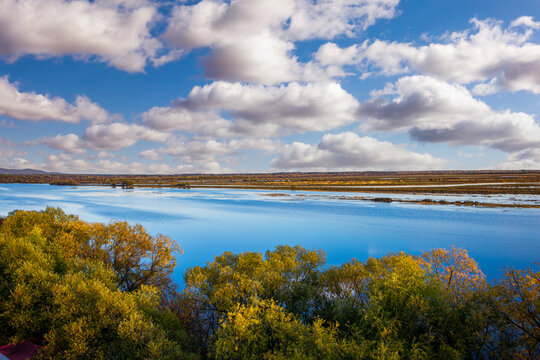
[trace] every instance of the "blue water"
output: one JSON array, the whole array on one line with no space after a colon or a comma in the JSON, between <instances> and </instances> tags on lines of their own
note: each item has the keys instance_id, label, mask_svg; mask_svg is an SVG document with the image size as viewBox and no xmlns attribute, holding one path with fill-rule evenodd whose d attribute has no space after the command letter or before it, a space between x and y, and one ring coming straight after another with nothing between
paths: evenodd
<instances>
[{"instance_id":1,"label":"blue water","mask_svg":"<svg viewBox=\"0 0 540 360\"><path fill-rule=\"evenodd\" d=\"M540 261L540 209L477 208L442 205L391 204L327 198L328 193L305 192L310 196L297 196L300 192L275 191L293 196L264 196L273 192L266 190L209 189L143 189L125 190L106 187L68 187L37 184L0 184L0 216L14 209L41 210L46 206L61 207L65 212L79 215L83 220L105 222L115 219L142 224L151 234L162 233L178 241L184 252L178 259L178 265L174 275L176 282L181 283L185 268L202 264L225 251L265 251L281 244L300 245L326 251L328 264L340 264L354 258L364 260L370 256L379 257L390 252L403 251L415 254L434 248L454 246L467 249L470 255L476 259L489 280L499 276L505 266L521 268L531 266Z\"/></svg>"}]
</instances>

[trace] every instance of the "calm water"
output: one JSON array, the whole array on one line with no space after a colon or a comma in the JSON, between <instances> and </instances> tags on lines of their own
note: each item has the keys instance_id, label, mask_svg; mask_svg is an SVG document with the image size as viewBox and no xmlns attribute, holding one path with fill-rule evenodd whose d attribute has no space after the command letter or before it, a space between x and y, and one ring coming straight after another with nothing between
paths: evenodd
<instances>
[{"instance_id":1,"label":"calm water","mask_svg":"<svg viewBox=\"0 0 540 360\"><path fill-rule=\"evenodd\" d=\"M326 250L328 264L340 264L354 257L363 261L369 256L381 256L391 251L404 251L417 254L433 248L454 246L465 248L479 262L482 269L491 279L499 275L504 266L525 267L540 261L540 209L486 209L466 207L383 203L331 199L324 196L330 194L307 192L308 196L297 196L300 192L275 191L289 196L264 196L272 192L265 190L206 189L146 189L124 190L105 187L68 187L26 184L0 184L0 214L5 215L13 209L41 210L46 206L61 207L65 212L79 215L83 220L106 222L116 219L142 224L152 233L163 233L177 240L185 252L179 257L174 279L181 283L184 270L190 266L201 265L224 251L264 251L280 244L298 245Z\"/></svg>"}]
</instances>

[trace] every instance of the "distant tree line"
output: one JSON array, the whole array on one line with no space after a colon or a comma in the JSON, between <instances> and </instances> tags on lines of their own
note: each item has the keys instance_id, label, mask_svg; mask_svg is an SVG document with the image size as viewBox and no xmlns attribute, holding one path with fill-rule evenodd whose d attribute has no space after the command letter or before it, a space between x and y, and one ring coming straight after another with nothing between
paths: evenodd
<instances>
[{"instance_id":1,"label":"distant tree line","mask_svg":"<svg viewBox=\"0 0 540 360\"><path fill-rule=\"evenodd\" d=\"M181 251L178 244L164 235L151 236L140 226L124 222L88 223L59 209L49 208L43 211L13 211L0 225L0 345L27 340L43 346L38 357L60 359L445 359L540 359L540 272L530 269L508 269L499 280L489 284L475 261L462 249L436 249L417 256L397 252L364 261L353 260L340 266L325 266L325 252L282 245L264 254L254 252L235 254L227 251L205 265L187 269L184 278L184 290L178 290L170 279Z\"/></svg>"}]
</instances>

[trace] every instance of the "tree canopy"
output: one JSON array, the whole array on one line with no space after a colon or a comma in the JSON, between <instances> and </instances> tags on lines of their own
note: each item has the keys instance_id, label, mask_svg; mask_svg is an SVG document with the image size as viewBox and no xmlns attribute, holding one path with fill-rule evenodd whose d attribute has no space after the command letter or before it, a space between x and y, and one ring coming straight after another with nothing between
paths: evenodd
<instances>
[{"instance_id":1,"label":"tree canopy","mask_svg":"<svg viewBox=\"0 0 540 360\"><path fill-rule=\"evenodd\" d=\"M43 346L38 356L42 358L69 359L104 358L110 359L404 359L536 359L540 357L540 271L531 269L508 269L501 279L488 284L477 263L462 249L435 249L418 256L402 253L391 253L381 258L355 259L338 266L327 266L325 252L296 246L280 246L263 254L255 252L234 253L226 252L201 266L190 268L185 272L183 289L177 288L170 278L180 251L178 244L164 235L150 235L140 226L124 222L88 223L59 209L48 208L43 211L14 211L0 223L0 343L5 344L27 340Z\"/></svg>"}]
</instances>

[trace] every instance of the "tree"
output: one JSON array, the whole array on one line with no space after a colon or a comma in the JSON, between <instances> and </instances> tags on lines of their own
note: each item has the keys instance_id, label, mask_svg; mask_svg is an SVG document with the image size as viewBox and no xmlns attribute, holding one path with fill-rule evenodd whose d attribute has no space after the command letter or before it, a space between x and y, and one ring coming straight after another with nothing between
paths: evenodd
<instances>
[{"instance_id":1,"label":"tree","mask_svg":"<svg viewBox=\"0 0 540 360\"><path fill-rule=\"evenodd\" d=\"M462 249L434 249L420 256L396 253L362 262L354 259L342 265L325 268L325 253L319 250L308 250L298 246L279 246L265 253L249 252L238 254L226 252L206 264L186 270L184 292L172 291L171 275L179 249L177 244L165 236L148 234L141 226L120 222L105 224L87 223L58 209L48 208L44 211L14 211L0 225L0 342L28 340L44 345L43 358L163 358L167 357L233 359L402 359L477 359L500 358L535 359L540 357L540 271L509 269L494 286L487 283L477 263Z\"/></svg>"},{"instance_id":2,"label":"tree","mask_svg":"<svg viewBox=\"0 0 540 360\"><path fill-rule=\"evenodd\" d=\"M87 358L120 358L124 359L169 358L173 359L185 356L179 345L160 324L159 317L167 316L164 311L158 314L159 289L152 286L143 286L136 292L125 292L117 287L115 273L102 262L67 256L56 243L48 241L37 227L23 237L17 237L2 228L0 234L0 323L0 339L1 343L29 340L44 346L41 357L66 359Z\"/></svg>"},{"instance_id":3,"label":"tree","mask_svg":"<svg viewBox=\"0 0 540 360\"><path fill-rule=\"evenodd\" d=\"M501 315L503 320L510 326L516 347L514 357L522 359L536 359L540 358L540 271L534 271L531 269L520 270L508 269L502 278L497 283L493 289L498 313Z\"/></svg>"},{"instance_id":4,"label":"tree","mask_svg":"<svg viewBox=\"0 0 540 360\"><path fill-rule=\"evenodd\" d=\"M182 254L178 244L168 237L160 234L153 236L147 233L141 225L131 225L126 222L112 222L106 225L99 223L87 223L72 215L66 215L61 209L48 208L43 211L16 211L11 213L2 226L2 230L18 237L25 237L35 229L39 229L47 242L57 244L65 253L75 257L96 261L100 261L110 266L115 273L120 288L129 291L135 291L143 285L154 285L164 290L170 283L170 277L176 265L176 255Z\"/></svg>"},{"instance_id":5,"label":"tree","mask_svg":"<svg viewBox=\"0 0 540 360\"><path fill-rule=\"evenodd\" d=\"M199 330L203 332L205 339L209 338L215 331L228 312L240 305L248 306L255 301L273 299L281 306L291 311L310 313L309 301L304 295L317 288L310 287L309 283L316 277L316 273L325 262L324 252L307 250L299 246L278 246L273 252L268 251L263 258L261 253L248 252L236 255L228 252L216 257L213 262L208 262L205 267L198 266L187 270L184 277L186 287L177 304L188 307L177 311L193 317L187 322L199 324Z\"/></svg>"},{"instance_id":6,"label":"tree","mask_svg":"<svg viewBox=\"0 0 540 360\"><path fill-rule=\"evenodd\" d=\"M126 180L122 181L122 185L121 183L123 189L133 189L134 187L134 181L132 180Z\"/></svg>"},{"instance_id":7,"label":"tree","mask_svg":"<svg viewBox=\"0 0 540 360\"><path fill-rule=\"evenodd\" d=\"M127 291L135 291L143 285L153 285L163 289L170 284L170 277L176 265L176 255L181 254L179 246L172 240L166 236L159 234L155 236L149 235L141 225L131 225L126 222L113 222L107 225L96 223L91 226L88 233L89 237L82 245L81 253L82 257L100 261L111 266L117 276L119 287Z\"/></svg>"},{"instance_id":8,"label":"tree","mask_svg":"<svg viewBox=\"0 0 540 360\"><path fill-rule=\"evenodd\" d=\"M461 293L485 286L485 276L480 269L477 262L473 259L469 257L466 249L456 249L453 245L451 250L443 249L435 249L425 253L421 256L430 266L429 270L439 277L447 287L451 289L457 293Z\"/></svg>"},{"instance_id":9,"label":"tree","mask_svg":"<svg viewBox=\"0 0 540 360\"><path fill-rule=\"evenodd\" d=\"M335 326L325 326L323 321L317 321L312 325L303 323L293 315L271 301L260 300L247 306L241 305L228 313L226 318L216 333L211 356L216 359L326 359L339 358L339 345L336 336L337 332Z\"/></svg>"}]
</instances>

